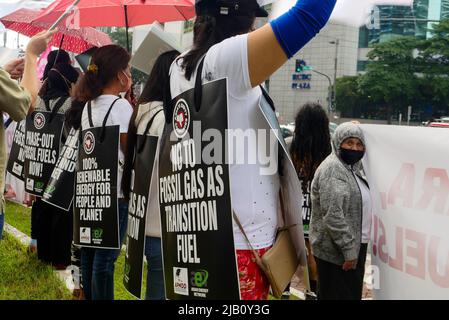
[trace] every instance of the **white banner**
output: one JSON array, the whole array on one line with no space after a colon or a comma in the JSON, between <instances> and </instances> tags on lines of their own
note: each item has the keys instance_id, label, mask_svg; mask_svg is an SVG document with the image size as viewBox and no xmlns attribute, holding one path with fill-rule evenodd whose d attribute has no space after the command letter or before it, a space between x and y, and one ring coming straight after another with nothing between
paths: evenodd
<instances>
[{"instance_id":1,"label":"white banner","mask_svg":"<svg viewBox=\"0 0 449 320\"><path fill-rule=\"evenodd\" d=\"M370 185L373 202L372 262L374 269L374 284L378 281L378 287L374 292L376 299L449 299L449 293L449 130L442 128L408 127L372 125L361 125L366 139L367 153L364 160L364 166Z\"/></svg>"}]
</instances>

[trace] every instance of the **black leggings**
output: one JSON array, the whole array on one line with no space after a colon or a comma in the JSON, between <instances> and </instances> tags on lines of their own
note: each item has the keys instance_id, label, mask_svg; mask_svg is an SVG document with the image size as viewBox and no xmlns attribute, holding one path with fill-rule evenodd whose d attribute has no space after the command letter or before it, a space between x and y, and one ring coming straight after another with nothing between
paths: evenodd
<instances>
[{"instance_id":1,"label":"black leggings","mask_svg":"<svg viewBox=\"0 0 449 320\"><path fill-rule=\"evenodd\" d=\"M73 227L73 215L71 211L67 212L63 210L50 205L38 198L34 203L32 209L32 218L33 222L32 233L32 238L37 239L37 250L39 260L57 266L68 266L71 262L71 250Z\"/></svg>"},{"instance_id":2,"label":"black leggings","mask_svg":"<svg viewBox=\"0 0 449 320\"><path fill-rule=\"evenodd\" d=\"M320 259L315 257L317 263L318 275L318 300L361 300L363 291L363 282L365 271L365 266L367 250L367 244L362 244L359 253L358 261L356 269L345 271L343 270L341 265L337 265Z\"/></svg>"}]
</instances>

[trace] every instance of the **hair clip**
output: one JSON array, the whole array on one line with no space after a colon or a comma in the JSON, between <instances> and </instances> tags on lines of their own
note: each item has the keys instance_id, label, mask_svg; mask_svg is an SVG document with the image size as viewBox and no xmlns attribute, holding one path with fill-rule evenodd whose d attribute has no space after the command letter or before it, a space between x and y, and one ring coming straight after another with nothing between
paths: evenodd
<instances>
[{"instance_id":1,"label":"hair clip","mask_svg":"<svg viewBox=\"0 0 449 320\"><path fill-rule=\"evenodd\" d=\"M92 63L87 67L87 71L92 72L96 74L98 73L98 66Z\"/></svg>"}]
</instances>

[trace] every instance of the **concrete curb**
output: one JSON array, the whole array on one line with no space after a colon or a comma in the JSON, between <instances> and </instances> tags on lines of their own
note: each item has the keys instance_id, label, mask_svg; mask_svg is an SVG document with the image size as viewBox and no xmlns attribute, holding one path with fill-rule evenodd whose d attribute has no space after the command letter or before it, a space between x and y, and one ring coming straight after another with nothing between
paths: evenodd
<instances>
[{"instance_id":1,"label":"concrete curb","mask_svg":"<svg viewBox=\"0 0 449 320\"><path fill-rule=\"evenodd\" d=\"M17 229L10 225L6 223L5 223L4 227L4 231L8 233L21 242L23 245L28 246L31 240L31 238Z\"/></svg>"}]
</instances>

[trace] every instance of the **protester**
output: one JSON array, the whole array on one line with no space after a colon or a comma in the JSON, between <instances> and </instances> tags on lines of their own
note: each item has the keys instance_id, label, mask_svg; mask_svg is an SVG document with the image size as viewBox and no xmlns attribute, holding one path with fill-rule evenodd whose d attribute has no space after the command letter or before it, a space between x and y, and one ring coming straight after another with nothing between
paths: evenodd
<instances>
[{"instance_id":1,"label":"protester","mask_svg":"<svg viewBox=\"0 0 449 320\"><path fill-rule=\"evenodd\" d=\"M52 205L46 203L39 197L37 196L32 208L33 235L37 241L37 253L40 260L51 264L59 270L64 270L70 265L71 261L72 228L73 218L72 212L67 212ZM46 112L44 111L55 112L58 114L65 114L71 105L71 91L78 78L79 74L71 64L70 57L68 53L62 50L56 50L51 52L45 69L42 88L39 93L39 97L35 111ZM62 142L63 144L68 134L68 131L63 131ZM34 117L33 113L28 117Z\"/></svg>"},{"instance_id":2,"label":"protester","mask_svg":"<svg viewBox=\"0 0 449 320\"><path fill-rule=\"evenodd\" d=\"M309 229L312 206L310 194L311 184L316 170L322 162L332 151L329 127L329 120L325 111L321 105L314 103L308 103L301 107L295 118L295 129L294 136L286 141L289 146L290 152L296 171L301 182L303 199L302 200L302 215L305 241L308 253L308 265L310 284L310 288L313 293L317 293L317 283L318 277L316 263L312 253L309 238Z\"/></svg>"},{"instance_id":3,"label":"protester","mask_svg":"<svg viewBox=\"0 0 449 320\"><path fill-rule=\"evenodd\" d=\"M337 128L333 138L334 152L325 159L316 172L312 184L312 213L310 233L310 241L317 265L318 271L318 299L343 299L360 300L362 296L367 246L370 238L372 215L372 201L370 196L368 184L361 174L361 162L366 150L363 133L356 123L344 123Z\"/></svg>"},{"instance_id":4,"label":"protester","mask_svg":"<svg viewBox=\"0 0 449 320\"><path fill-rule=\"evenodd\" d=\"M32 204L31 217L31 238L29 246L29 252L37 252L37 238L39 233L41 218L39 213L44 211L41 207L42 201L36 201L36 197L30 194L30 200ZM48 81L47 81L50 70L57 64L61 63L66 65L70 65L71 61L70 57L68 53L62 50L54 50L49 53L47 57L47 63L45 67L42 79L43 85L39 93L40 95L44 89L45 90L48 85ZM57 86L61 79L57 79L53 85L53 87ZM30 108L29 114L34 111L34 108ZM45 106L41 106L40 111ZM41 246L41 251L45 247ZM64 86L63 90L67 91ZM65 111L68 107L64 107Z\"/></svg>"},{"instance_id":5,"label":"protester","mask_svg":"<svg viewBox=\"0 0 449 320\"><path fill-rule=\"evenodd\" d=\"M132 82L129 63L130 59L129 53L121 47L114 45L109 45L99 48L93 55L88 70L85 75L80 78L75 88L74 96L77 101L91 102L92 110L92 121L94 127L101 127L105 118L107 118L106 126L118 125L120 128L119 167L110 170L118 170L118 179L117 184L118 188L119 224L120 242L122 242L126 231L128 211L128 204L124 197L121 185L128 128L133 109L126 99L118 99L119 94L126 92L131 88ZM84 291L87 300L112 300L114 296L114 274L115 262L121 250L85 248L84 246L81 250L81 260ZM82 115L81 130L91 128L87 107L85 107ZM109 116L107 111L112 107Z\"/></svg>"},{"instance_id":6,"label":"protester","mask_svg":"<svg viewBox=\"0 0 449 320\"><path fill-rule=\"evenodd\" d=\"M56 30L49 32L42 32L31 39L27 46L25 58L15 60L7 64L4 69L0 68L0 111L6 113L15 121L21 121L26 117L29 107L35 103L39 89L39 83L37 73L37 58L43 53ZM5 139L4 126L0 125L0 189L4 191L4 183L6 160ZM4 218L4 199L3 194L0 197L0 240L2 237ZM20 86L15 80L22 78Z\"/></svg>"},{"instance_id":7,"label":"protester","mask_svg":"<svg viewBox=\"0 0 449 320\"><path fill-rule=\"evenodd\" d=\"M153 121L149 128L148 135L161 137L165 123L165 119L163 109L164 94L169 83L169 72L171 64L180 53L177 51L170 51L160 55L154 65L146 85L139 99L138 106L134 111L130 124L128 136L128 150L125 162L125 169L123 179L123 188L126 196L128 196L131 189L131 172L133 169L133 163L137 142L137 134L142 135L151 121ZM146 300L165 300L165 294L161 244L161 226L159 210L158 181L156 166L154 166L150 186L149 202L147 208L146 225L145 254L147 262L147 277Z\"/></svg>"},{"instance_id":8,"label":"protester","mask_svg":"<svg viewBox=\"0 0 449 320\"><path fill-rule=\"evenodd\" d=\"M85 296L83 288L82 270L81 261L81 248L72 243L71 250L71 255L72 275L73 283L74 287L73 294L74 299L79 300L84 300ZM72 98L72 103L70 109L66 111L65 120L65 129L68 133L72 128L78 131L81 127L81 121L85 103ZM73 203L69 211L69 212L73 212Z\"/></svg>"},{"instance_id":9,"label":"protester","mask_svg":"<svg viewBox=\"0 0 449 320\"><path fill-rule=\"evenodd\" d=\"M254 29L255 18L269 15L258 4L256 0L225 1L216 1L196 0L197 17L194 26L194 44L192 49L184 54L172 65L170 86L172 98L194 87L197 69L204 56L204 65L201 75L203 82L211 81L228 77L229 130L265 130L268 136L270 130L269 125L259 111L259 102L262 96L260 85L316 35L327 22L335 4L336 0L299 0L289 11L258 30L248 33ZM279 201L280 179L278 172L268 175L259 174L265 166L259 160L257 164L236 164L235 159L231 159L230 170L232 206L246 233L257 253L262 256L273 244L278 226L277 211ZM269 284L266 277L253 258L253 253L239 228L235 222L234 227L234 239L237 255L241 294L242 299L267 299ZM277 141L264 136L270 143L270 150L277 150L269 155L271 163L278 163ZM248 150L237 150L236 158L243 159ZM298 179L292 176L286 179Z\"/></svg>"}]
</instances>

